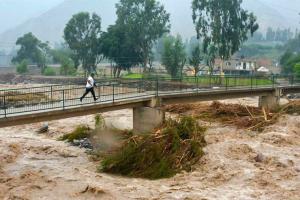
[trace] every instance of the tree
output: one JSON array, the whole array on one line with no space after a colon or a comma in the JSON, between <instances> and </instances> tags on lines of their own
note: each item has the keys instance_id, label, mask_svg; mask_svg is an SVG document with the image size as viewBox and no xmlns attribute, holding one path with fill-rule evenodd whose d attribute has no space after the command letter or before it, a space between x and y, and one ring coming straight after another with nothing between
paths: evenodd
<instances>
[{"instance_id":1,"label":"tree","mask_svg":"<svg viewBox=\"0 0 300 200\"><path fill-rule=\"evenodd\" d=\"M190 65L192 65L194 69L195 77L197 76L200 70L200 66L201 62L203 59L203 57L201 55L201 50L200 45L198 45L192 50L192 54L190 58L189 57L189 61Z\"/></svg>"},{"instance_id":2,"label":"tree","mask_svg":"<svg viewBox=\"0 0 300 200\"><path fill-rule=\"evenodd\" d=\"M75 75L77 70L77 69L73 60L72 55L73 55L70 49L61 46L57 49L52 49L50 52L51 57L52 55L52 63L56 64L60 64L60 74L63 75Z\"/></svg>"},{"instance_id":3,"label":"tree","mask_svg":"<svg viewBox=\"0 0 300 200\"><path fill-rule=\"evenodd\" d=\"M245 42L248 38L249 33L252 35L258 29L258 25L256 22L256 18L253 13L250 13L241 7L242 0L193 0L192 5L193 15L192 15L195 26L196 27L197 37L203 39L204 52L207 53L209 46L215 46L217 49L216 53L223 61L230 58L234 53L238 51L243 42ZM222 66L221 68L221 74L222 72Z\"/></svg>"},{"instance_id":4,"label":"tree","mask_svg":"<svg viewBox=\"0 0 300 200\"><path fill-rule=\"evenodd\" d=\"M300 78L300 62L298 63L294 66L294 71L296 76Z\"/></svg>"},{"instance_id":5,"label":"tree","mask_svg":"<svg viewBox=\"0 0 300 200\"><path fill-rule=\"evenodd\" d=\"M175 38L171 36L165 39L164 44L164 49L162 57L162 63L165 67L168 73L170 74L172 78L176 78L177 77L182 76L182 71L184 66L186 62L186 57L185 48L182 42L182 40L180 36L178 36Z\"/></svg>"},{"instance_id":6,"label":"tree","mask_svg":"<svg viewBox=\"0 0 300 200\"><path fill-rule=\"evenodd\" d=\"M46 65L46 58L48 54L49 50L48 44L42 42L38 39L31 33L28 33L17 39L16 44L20 46L20 48L17 53L17 54L12 60L13 63L19 63L26 59L29 62L37 64L41 69L43 73L43 71Z\"/></svg>"},{"instance_id":7,"label":"tree","mask_svg":"<svg viewBox=\"0 0 300 200\"><path fill-rule=\"evenodd\" d=\"M89 73L96 70L96 66L101 60L101 50L100 46L101 40L101 19L98 15L94 14L90 15L89 13L85 12L81 12L73 16L66 26L64 30L64 38L67 43L69 47L74 53L74 60L80 62L84 70Z\"/></svg>"},{"instance_id":8,"label":"tree","mask_svg":"<svg viewBox=\"0 0 300 200\"><path fill-rule=\"evenodd\" d=\"M300 54L294 53L290 52L292 51L288 51L281 57L280 62L281 66L282 64L282 72L285 74L293 74L295 72L294 69L296 64L300 62Z\"/></svg>"},{"instance_id":9,"label":"tree","mask_svg":"<svg viewBox=\"0 0 300 200\"><path fill-rule=\"evenodd\" d=\"M275 31L272 31L274 30L270 27L268 27L266 35L266 40L269 41L275 41L275 37L276 35Z\"/></svg>"},{"instance_id":10,"label":"tree","mask_svg":"<svg viewBox=\"0 0 300 200\"><path fill-rule=\"evenodd\" d=\"M300 33L298 36L293 39L290 40L286 43L285 48L287 51L300 53Z\"/></svg>"},{"instance_id":11,"label":"tree","mask_svg":"<svg viewBox=\"0 0 300 200\"><path fill-rule=\"evenodd\" d=\"M116 5L117 11L117 19L116 24L122 26L126 32L128 38L134 39L136 44L135 47L137 52L139 52L139 56L143 61L143 66L145 71L149 60L149 58L154 42L164 34L164 33L169 32L170 27L169 22L169 15L161 4L155 0L122 0Z\"/></svg>"},{"instance_id":12,"label":"tree","mask_svg":"<svg viewBox=\"0 0 300 200\"><path fill-rule=\"evenodd\" d=\"M60 74L63 75L75 75L76 73L76 69L74 65L74 62L68 57L61 57L59 61L61 65L60 70Z\"/></svg>"},{"instance_id":13,"label":"tree","mask_svg":"<svg viewBox=\"0 0 300 200\"><path fill-rule=\"evenodd\" d=\"M108 28L107 32L103 33L102 38L102 45L101 47L103 55L110 60L115 62L116 64L114 68L114 77L119 77L120 75L121 70L128 70L133 66L140 64L142 61L141 57L139 57L139 52L135 46L135 41L126 34L126 28L119 24L115 24L117 25L113 25Z\"/></svg>"}]
</instances>

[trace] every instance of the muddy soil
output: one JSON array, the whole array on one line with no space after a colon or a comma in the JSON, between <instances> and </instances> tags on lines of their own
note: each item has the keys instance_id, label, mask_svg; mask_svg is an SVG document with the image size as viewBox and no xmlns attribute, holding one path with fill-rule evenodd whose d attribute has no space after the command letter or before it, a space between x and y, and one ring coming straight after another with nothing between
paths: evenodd
<instances>
[{"instance_id":1,"label":"muddy soil","mask_svg":"<svg viewBox=\"0 0 300 200\"><path fill-rule=\"evenodd\" d=\"M194 168L192 173L181 173L172 178L154 181L127 178L100 173L96 173L99 163L91 161L84 150L55 139L61 135L69 132L79 124L86 124L93 127L94 122L93 116L82 117L49 122L50 132L46 134L38 134L34 132L43 124L36 124L0 129L0 199L91 199L223 199L300 199L300 116L282 116L279 122L260 133L252 132L238 129L234 127L211 123L206 138L208 145L205 149L206 154ZM132 110L123 110L104 114L108 126L118 128L128 129L132 128ZM257 104L257 99L241 99L236 101L251 105Z\"/></svg>"}]
</instances>

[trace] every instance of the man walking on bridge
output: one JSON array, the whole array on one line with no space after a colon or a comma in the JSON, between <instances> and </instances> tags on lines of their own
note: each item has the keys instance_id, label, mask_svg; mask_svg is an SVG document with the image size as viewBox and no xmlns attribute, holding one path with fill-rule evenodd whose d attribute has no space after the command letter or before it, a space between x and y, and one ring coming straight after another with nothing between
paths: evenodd
<instances>
[{"instance_id":1,"label":"man walking on bridge","mask_svg":"<svg viewBox=\"0 0 300 200\"><path fill-rule=\"evenodd\" d=\"M94 89L94 85L95 87L96 85L94 78L94 73L90 73L92 74L88 77L86 85L86 90L82 97L80 99L81 103L83 99L89 92L91 92L95 102L98 98L96 98Z\"/></svg>"}]
</instances>

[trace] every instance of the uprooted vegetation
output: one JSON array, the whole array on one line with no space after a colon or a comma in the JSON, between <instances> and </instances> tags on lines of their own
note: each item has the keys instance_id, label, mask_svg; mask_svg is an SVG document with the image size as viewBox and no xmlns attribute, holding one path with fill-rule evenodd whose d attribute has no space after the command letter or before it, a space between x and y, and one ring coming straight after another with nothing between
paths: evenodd
<instances>
[{"instance_id":1,"label":"uprooted vegetation","mask_svg":"<svg viewBox=\"0 0 300 200\"><path fill-rule=\"evenodd\" d=\"M225 104L215 101L210 105L198 104L172 105L166 106L165 110L172 113L183 114L189 111L193 111L192 115L201 120L209 122L218 122L222 123L226 125L235 125L236 127L250 130L255 131L263 131L264 128L277 122L280 116L284 114L300 114L300 101L293 101L283 106L279 107L276 111L272 112L268 112L264 109L256 107L248 106L237 104Z\"/></svg>"},{"instance_id":2,"label":"uprooted vegetation","mask_svg":"<svg viewBox=\"0 0 300 200\"><path fill-rule=\"evenodd\" d=\"M192 166L204 155L203 148L206 144L204 137L204 133L206 129L198 125L197 121L191 117L183 117L178 120L169 119L159 130L152 134L140 136L134 136L128 139L120 149L106 155L103 161L101 162L100 171L114 174L118 174L126 176L153 179L165 178L170 177L183 170L191 171Z\"/></svg>"}]
</instances>

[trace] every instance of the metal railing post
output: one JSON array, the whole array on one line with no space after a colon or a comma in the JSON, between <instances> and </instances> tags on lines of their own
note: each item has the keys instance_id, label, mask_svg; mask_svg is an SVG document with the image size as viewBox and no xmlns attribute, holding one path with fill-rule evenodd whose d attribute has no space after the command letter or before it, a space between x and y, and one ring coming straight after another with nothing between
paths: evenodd
<instances>
[{"instance_id":1,"label":"metal railing post","mask_svg":"<svg viewBox=\"0 0 300 200\"><path fill-rule=\"evenodd\" d=\"M51 84L50 88L50 92L51 92L50 96L51 100L51 103L53 103L53 86Z\"/></svg>"},{"instance_id":2,"label":"metal railing post","mask_svg":"<svg viewBox=\"0 0 300 200\"><path fill-rule=\"evenodd\" d=\"M113 102L115 102L115 84L113 84Z\"/></svg>"},{"instance_id":3,"label":"metal railing post","mask_svg":"<svg viewBox=\"0 0 300 200\"><path fill-rule=\"evenodd\" d=\"M63 98L63 111L65 108L65 90L63 88L62 92Z\"/></svg>"},{"instance_id":4,"label":"metal railing post","mask_svg":"<svg viewBox=\"0 0 300 200\"><path fill-rule=\"evenodd\" d=\"M197 75L196 79L197 83L197 94L199 91L199 77Z\"/></svg>"},{"instance_id":5,"label":"metal railing post","mask_svg":"<svg viewBox=\"0 0 300 200\"><path fill-rule=\"evenodd\" d=\"M101 98L101 87L99 86L97 86L98 92L98 97L101 102L100 96Z\"/></svg>"},{"instance_id":6,"label":"metal railing post","mask_svg":"<svg viewBox=\"0 0 300 200\"><path fill-rule=\"evenodd\" d=\"M253 89L253 75L251 75L251 89Z\"/></svg>"},{"instance_id":7,"label":"metal railing post","mask_svg":"<svg viewBox=\"0 0 300 200\"><path fill-rule=\"evenodd\" d=\"M290 83L292 87L294 84L294 77L295 76L291 75L291 83Z\"/></svg>"},{"instance_id":8,"label":"metal railing post","mask_svg":"<svg viewBox=\"0 0 300 200\"><path fill-rule=\"evenodd\" d=\"M236 89L237 85L237 77L238 76L234 75L234 86Z\"/></svg>"},{"instance_id":9,"label":"metal railing post","mask_svg":"<svg viewBox=\"0 0 300 200\"><path fill-rule=\"evenodd\" d=\"M276 87L275 86L275 78L273 74L272 76L272 88Z\"/></svg>"},{"instance_id":10,"label":"metal railing post","mask_svg":"<svg viewBox=\"0 0 300 200\"><path fill-rule=\"evenodd\" d=\"M228 77L225 77L225 85L227 91L228 89Z\"/></svg>"},{"instance_id":11,"label":"metal railing post","mask_svg":"<svg viewBox=\"0 0 300 200\"><path fill-rule=\"evenodd\" d=\"M5 119L7 117L6 104L6 98L5 93L3 98L5 99L3 99L4 107L4 113Z\"/></svg>"},{"instance_id":12,"label":"metal railing post","mask_svg":"<svg viewBox=\"0 0 300 200\"><path fill-rule=\"evenodd\" d=\"M158 89L159 91L158 86L159 88L158 78L156 78L156 97L158 97Z\"/></svg>"}]
</instances>

